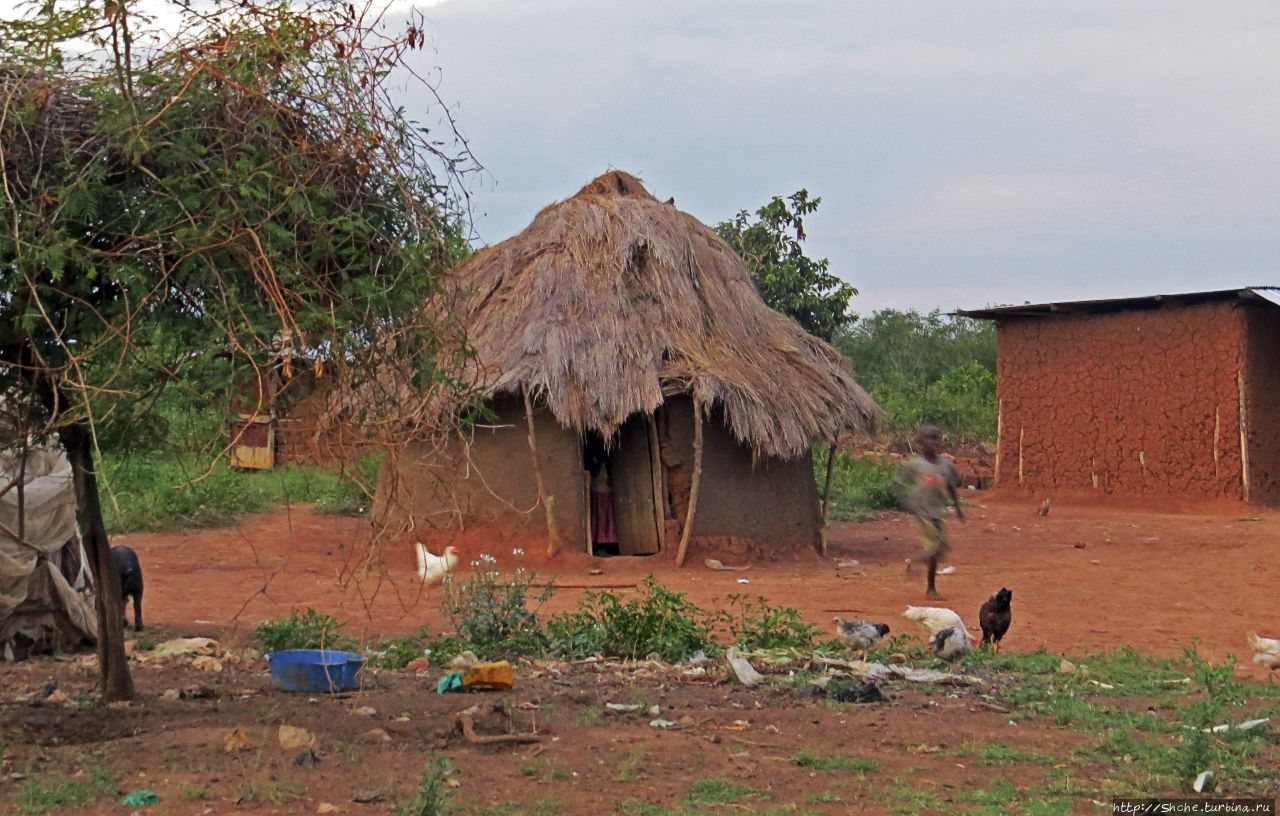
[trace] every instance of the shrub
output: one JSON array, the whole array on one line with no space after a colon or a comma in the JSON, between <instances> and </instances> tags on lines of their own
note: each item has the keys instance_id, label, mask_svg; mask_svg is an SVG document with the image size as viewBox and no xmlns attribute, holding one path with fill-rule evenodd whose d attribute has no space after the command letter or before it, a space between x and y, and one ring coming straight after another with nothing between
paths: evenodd
<instances>
[{"instance_id":1,"label":"shrub","mask_svg":"<svg viewBox=\"0 0 1280 816\"><path fill-rule=\"evenodd\" d=\"M742 595L735 594L728 597L730 611L724 615L731 639L740 649L749 650L792 648L803 650L812 649L818 633L818 628L801 620L798 610L788 607L769 605L763 597L752 598Z\"/></svg>"},{"instance_id":2,"label":"shrub","mask_svg":"<svg viewBox=\"0 0 1280 816\"><path fill-rule=\"evenodd\" d=\"M463 583L453 579L446 581L443 608L454 627L457 639L464 642L479 655L488 657L500 654L530 655L545 652L549 644L540 626L537 615L539 609L554 593L554 587L548 584L535 596L531 597L535 576L521 567L506 581L494 567L495 559L489 555L482 555L472 565L471 577Z\"/></svg>"},{"instance_id":3,"label":"shrub","mask_svg":"<svg viewBox=\"0 0 1280 816\"><path fill-rule=\"evenodd\" d=\"M711 633L714 616L688 601L683 594L665 588L651 575L644 582L642 596L624 602L611 592L585 593L576 610L553 617L546 626L553 650L568 657L580 658L596 654L627 659L638 659L654 655L667 662L680 662L701 651L712 653L718 650Z\"/></svg>"},{"instance_id":4,"label":"shrub","mask_svg":"<svg viewBox=\"0 0 1280 816\"><path fill-rule=\"evenodd\" d=\"M424 626L417 634L384 639L372 642L366 646L365 652L367 656L366 665L375 668L394 670L401 670L412 661L425 655L430 636L427 630Z\"/></svg>"},{"instance_id":5,"label":"shrub","mask_svg":"<svg viewBox=\"0 0 1280 816\"><path fill-rule=\"evenodd\" d=\"M291 609L289 618L284 620L269 620L259 623L254 632L254 636L265 653L295 649L326 649L349 650L354 649L356 645L353 639L342 634L344 624L329 615L323 615L310 608L301 613L296 609Z\"/></svg>"}]
</instances>

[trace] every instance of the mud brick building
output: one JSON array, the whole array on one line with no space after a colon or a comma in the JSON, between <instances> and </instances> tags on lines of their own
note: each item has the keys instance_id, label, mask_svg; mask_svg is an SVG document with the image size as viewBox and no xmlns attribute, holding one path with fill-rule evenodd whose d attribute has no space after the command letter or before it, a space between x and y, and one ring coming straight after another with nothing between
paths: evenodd
<instances>
[{"instance_id":1,"label":"mud brick building","mask_svg":"<svg viewBox=\"0 0 1280 816\"><path fill-rule=\"evenodd\" d=\"M995 486L1042 494L1061 492L1240 500L1260 504L1280 504L1280 289L1254 288L1136 298L1014 306L966 311L960 314L996 322L998 342L998 437Z\"/></svg>"}]
</instances>

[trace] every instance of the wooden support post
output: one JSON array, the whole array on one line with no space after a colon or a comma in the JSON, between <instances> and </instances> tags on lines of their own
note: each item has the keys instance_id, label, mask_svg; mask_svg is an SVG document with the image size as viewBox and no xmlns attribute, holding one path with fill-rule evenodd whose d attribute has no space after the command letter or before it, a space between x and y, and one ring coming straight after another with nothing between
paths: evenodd
<instances>
[{"instance_id":1,"label":"wooden support post","mask_svg":"<svg viewBox=\"0 0 1280 816\"><path fill-rule=\"evenodd\" d=\"M1215 479L1220 478L1220 460L1221 456L1220 447L1221 425L1220 408L1215 405L1215 419L1213 437L1213 458L1215 466Z\"/></svg>"},{"instance_id":2,"label":"wooden support post","mask_svg":"<svg viewBox=\"0 0 1280 816\"><path fill-rule=\"evenodd\" d=\"M538 456L531 398L527 389L523 389L523 393L528 433L528 442L531 452L538 497L544 507L548 537L548 548L547 553L549 558L554 557L558 549L558 538L555 530L553 497L546 494Z\"/></svg>"},{"instance_id":3,"label":"wooden support post","mask_svg":"<svg viewBox=\"0 0 1280 816\"><path fill-rule=\"evenodd\" d=\"M584 492L585 546L585 550L588 555L593 555L593 542L591 496L591 477L589 471L584 471Z\"/></svg>"},{"instance_id":4,"label":"wooden support post","mask_svg":"<svg viewBox=\"0 0 1280 816\"><path fill-rule=\"evenodd\" d=\"M1003 428L1003 399L998 400L997 423L997 435L993 479L993 486L999 486L1002 460Z\"/></svg>"},{"instance_id":5,"label":"wooden support post","mask_svg":"<svg viewBox=\"0 0 1280 816\"><path fill-rule=\"evenodd\" d=\"M702 416L701 407L695 399L693 405L694 427L694 466L688 507L684 526L677 551L676 566L682 567L687 554L687 549L692 530L698 500L701 476L703 445Z\"/></svg>"},{"instance_id":6,"label":"wooden support post","mask_svg":"<svg viewBox=\"0 0 1280 816\"><path fill-rule=\"evenodd\" d=\"M1237 374L1239 406L1239 423L1241 458L1242 497L1247 504L1250 500L1249 460L1248 439L1248 430L1246 392L1246 385L1243 370Z\"/></svg>"},{"instance_id":7,"label":"wooden support post","mask_svg":"<svg viewBox=\"0 0 1280 816\"><path fill-rule=\"evenodd\" d=\"M1022 486L1024 481L1024 446L1025 428L1020 428L1019 434L1018 455L1018 480L1019 486Z\"/></svg>"},{"instance_id":8,"label":"wooden support post","mask_svg":"<svg viewBox=\"0 0 1280 816\"><path fill-rule=\"evenodd\" d=\"M650 415L646 418L648 432L655 521L657 530L658 551L666 550L665 532L665 481L662 468L660 444L656 420L656 415Z\"/></svg>"},{"instance_id":9,"label":"wooden support post","mask_svg":"<svg viewBox=\"0 0 1280 816\"><path fill-rule=\"evenodd\" d=\"M833 441L828 451L828 458L826 469L821 510L819 554L823 557L827 557L826 527L829 513L829 508L834 466L838 448L838 441Z\"/></svg>"}]
</instances>

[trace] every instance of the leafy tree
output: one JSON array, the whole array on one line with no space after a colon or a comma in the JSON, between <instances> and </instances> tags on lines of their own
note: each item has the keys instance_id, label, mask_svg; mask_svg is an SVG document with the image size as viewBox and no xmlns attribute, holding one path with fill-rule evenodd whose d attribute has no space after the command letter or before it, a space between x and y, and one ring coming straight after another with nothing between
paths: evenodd
<instances>
[{"instance_id":1,"label":"leafy tree","mask_svg":"<svg viewBox=\"0 0 1280 816\"><path fill-rule=\"evenodd\" d=\"M885 410L887 429L905 433L920 424L934 424L954 432L989 439L995 434L995 387L996 341L994 329L989 322L945 315L938 311L925 312L884 309L866 317L857 317L836 337L836 346L853 361L855 374Z\"/></svg>"},{"instance_id":2,"label":"leafy tree","mask_svg":"<svg viewBox=\"0 0 1280 816\"><path fill-rule=\"evenodd\" d=\"M0 401L22 406L23 424L12 435L60 441L72 463L81 525L97 584L102 690L109 700L133 696L123 648L118 580L111 568L95 466L104 445L121 445L155 424L165 394L230 415L229 391L248 382L270 383L304 360L333 379L339 393L361 389L357 423L403 440L399 425L369 420L375 412L428 426L440 401L425 394L455 389L445 330L423 310L438 273L461 251L463 176L476 165L442 108L438 134L412 121L389 99L389 83L405 80L405 57L425 42L418 22L394 32L346 1L218 0L200 7L174 0L164 8L177 22L155 23L120 0L80 0L70 7L35 1L0 25Z\"/></svg>"},{"instance_id":3,"label":"leafy tree","mask_svg":"<svg viewBox=\"0 0 1280 816\"><path fill-rule=\"evenodd\" d=\"M810 333L829 342L849 320L849 303L857 290L829 272L829 260L806 257L802 244L805 238L803 219L818 209L821 198L810 199L807 191L802 189L784 199L776 196L753 215L744 210L716 227L716 232L743 258L765 302L774 309L793 318Z\"/></svg>"}]
</instances>

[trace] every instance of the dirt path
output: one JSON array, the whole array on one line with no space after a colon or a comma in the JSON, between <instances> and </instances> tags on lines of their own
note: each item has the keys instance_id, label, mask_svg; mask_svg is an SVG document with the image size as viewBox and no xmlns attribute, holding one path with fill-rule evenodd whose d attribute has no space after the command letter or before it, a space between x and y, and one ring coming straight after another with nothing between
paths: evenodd
<instances>
[{"instance_id":1,"label":"dirt path","mask_svg":"<svg viewBox=\"0 0 1280 816\"><path fill-rule=\"evenodd\" d=\"M1142 509L1055 504L1048 518L1037 517L1034 502L984 496L986 506L972 508L967 525L953 524L955 574L940 579L946 605L956 608L976 632L978 606L1001 585L1014 589L1014 623L1005 645L1009 650L1081 654L1130 645L1146 653L1173 655L1198 638L1202 650L1219 660L1233 652L1247 673L1264 676L1249 663L1245 633L1251 628L1280 637L1280 513L1228 507L1172 514ZM412 559L405 545L385 554L362 581L350 578L361 571L350 562L364 531L364 522L295 509L250 517L238 528L119 537L139 550L147 575L146 613L151 621L197 632L203 625L250 627L260 619L286 615L290 606L311 606L349 620L355 634L411 631L425 624L438 632L445 624L438 610L438 591L414 589ZM733 593L760 594L772 602L797 607L807 619L827 626L834 614L856 615L898 624L905 603L922 603L923 575L905 575L904 559L917 551L911 526L902 515L890 514L873 522L834 525L829 535L832 561L805 555L797 560L754 564L746 573L708 571L696 552L684 570L677 570L666 556L593 561L583 556L564 556L552 563L534 561L540 541L530 541L527 555L516 559L510 551L493 553L506 568L518 563L555 576L561 584L632 584L651 572L704 606ZM563 588L551 602L550 611L574 605L582 590ZM859 560L856 569L836 569L834 559ZM600 577L586 574L593 562L604 570Z\"/></svg>"}]
</instances>

